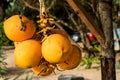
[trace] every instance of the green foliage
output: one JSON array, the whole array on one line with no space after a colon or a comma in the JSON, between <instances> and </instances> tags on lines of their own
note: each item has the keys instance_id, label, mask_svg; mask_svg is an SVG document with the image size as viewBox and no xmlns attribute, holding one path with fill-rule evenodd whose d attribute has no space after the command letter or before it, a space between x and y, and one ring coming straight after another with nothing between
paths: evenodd
<instances>
[{"instance_id":1,"label":"green foliage","mask_svg":"<svg viewBox=\"0 0 120 80\"><path fill-rule=\"evenodd\" d=\"M101 51L101 47L99 42L96 40L92 42L91 45L93 45L93 46L96 50L100 52Z\"/></svg>"},{"instance_id":2,"label":"green foliage","mask_svg":"<svg viewBox=\"0 0 120 80\"><path fill-rule=\"evenodd\" d=\"M0 47L0 77L1 77L5 74L7 73L7 67L6 66L7 64L4 60L6 59L4 53L3 55L2 51Z\"/></svg>"},{"instance_id":3,"label":"green foliage","mask_svg":"<svg viewBox=\"0 0 120 80\"><path fill-rule=\"evenodd\" d=\"M11 42L5 35L3 28L3 22L0 22L0 46L7 45L9 45Z\"/></svg>"},{"instance_id":4,"label":"green foliage","mask_svg":"<svg viewBox=\"0 0 120 80\"><path fill-rule=\"evenodd\" d=\"M114 3L119 5L120 7L120 0L113 0Z\"/></svg>"},{"instance_id":5,"label":"green foliage","mask_svg":"<svg viewBox=\"0 0 120 80\"><path fill-rule=\"evenodd\" d=\"M120 69L120 60L118 61L116 61L116 69Z\"/></svg>"},{"instance_id":6,"label":"green foliage","mask_svg":"<svg viewBox=\"0 0 120 80\"><path fill-rule=\"evenodd\" d=\"M11 76L4 77L4 75L2 79L5 80L33 80L34 76L34 73L31 74L31 70L27 70L19 74L14 75L16 76L10 77Z\"/></svg>"},{"instance_id":7,"label":"green foliage","mask_svg":"<svg viewBox=\"0 0 120 80\"><path fill-rule=\"evenodd\" d=\"M34 74L30 75L29 74L30 71L26 71L14 77L13 80L18 80L22 75L26 75L26 76L24 80L32 80L33 79L33 75Z\"/></svg>"},{"instance_id":8,"label":"green foliage","mask_svg":"<svg viewBox=\"0 0 120 80\"><path fill-rule=\"evenodd\" d=\"M14 0L10 2L8 7L5 11L6 15L6 19L7 18L15 14L18 14L19 11L23 12L22 11L23 6L20 5L24 4L19 0Z\"/></svg>"},{"instance_id":9,"label":"green foliage","mask_svg":"<svg viewBox=\"0 0 120 80\"><path fill-rule=\"evenodd\" d=\"M86 69L90 69L93 63L94 64L100 64L99 57L97 55L96 57L92 57L88 58L83 57L81 63L80 64L81 66L85 66Z\"/></svg>"}]
</instances>

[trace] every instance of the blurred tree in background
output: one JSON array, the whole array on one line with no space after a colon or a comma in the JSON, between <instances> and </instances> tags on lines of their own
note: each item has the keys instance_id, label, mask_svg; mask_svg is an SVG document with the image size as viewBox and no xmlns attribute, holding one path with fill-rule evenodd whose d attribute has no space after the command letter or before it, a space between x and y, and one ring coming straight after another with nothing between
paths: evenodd
<instances>
[{"instance_id":1,"label":"blurred tree in background","mask_svg":"<svg viewBox=\"0 0 120 80\"><path fill-rule=\"evenodd\" d=\"M82 42L84 46L84 49L82 50L86 50L89 54L88 53L87 57L90 57L92 53L92 58L93 56L97 56L93 53L95 53L97 48L98 53L100 51L100 47L98 41L95 39L92 43L87 37L87 33L90 32L86 26L80 19L76 14L72 8L70 7L66 1L67 0L43 0L45 1L46 13L50 17L54 18L56 20L50 23L53 24L55 24L55 26L61 29L63 29L69 34L72 39L74 35L76 35L80 37ZM40 13L38 12L40 11L39 4L39 0L0 0L0 46L7 45L13 45L12 41L8 40L4 33L3 26L3 24L4 20L5 20L11 16L19 13L31 19L36 25L36 27L40 25L36 21L40 19L36 16L39 16ZM98 10L98 0L79 0L81 4L87 12L87 13L91 15L96 22L97 24L98 22L99 29L101 29L102 31L101 24L99 24L100 20L100 18ZM117 22L117 26L120 27L120 0L113 0L112 14L113 20L116 24ZM85 60L83 63L84 64L86 64L91 65L93 60L91 59L89 59L89 62ZM80 40L76 40L76 42L81 40L79 39ZM95 49L93 49L94 46ZM92 50L91 48L92 47Z\"/></svg>"}]
</instances>

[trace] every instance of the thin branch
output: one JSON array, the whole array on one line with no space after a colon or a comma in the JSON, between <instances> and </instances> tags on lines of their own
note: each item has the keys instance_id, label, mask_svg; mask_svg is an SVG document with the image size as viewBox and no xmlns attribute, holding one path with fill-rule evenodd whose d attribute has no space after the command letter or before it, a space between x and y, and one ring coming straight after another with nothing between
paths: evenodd
<instances>
[{"instance_id":1,"label":"thin branch","mask_svg":"<svg viewBox=\"0 0 120 80\"><path fill-rule=\"evenodd\" d=\"M68 15L72 21L75 26L78 25L74 19L73 18L71 14L68 10L68 8L64 5L63 5Z\"/></svg>"},{"instance_id":2,"label":"thin branch","mask_svg":"<svg viewBox=\"0 0 120 80\"><path fill-rule=\"evenodd\" d=\"M55 0L53 0L50 5L46 10L46 12L50 12L49 11L53 6L55 4Z\"/></svg>"},{"instance_id":3,"label":"thin branch","mask_svg":"<svg viewBox=\"0 0 120 80\"><path fill-rule=\"evenodd\" d=\"M73 30L72 27L73 26L71 26L66 22L62 20L57 18L54 16L50 14L49 15L49 16L55 19L57 23L60 23L69 28L72 30Z\"/></svg>"},{"instance_id":4,"label":"thin branch","mask_svg":"<svg viewBox=\"0 0 120 80\"><path fill-rule=\"evenodd\" d=\"M39 8L37 8L33 6L32 7L29 3L24 0L22 0L25 5L26 6L32 9L39 11Z\"/></svg>"},{"instance_id":5,"label":"thin branch","mask_svg":"<svg viewBox=\"0 0 120 80\"><path fill-rule=\"evenodd\" d=\"M63 28L58 22L54 21L50 21L51 24L55 24L58 28L64 31L65 31Z\"/></svg>"}]
</instances>

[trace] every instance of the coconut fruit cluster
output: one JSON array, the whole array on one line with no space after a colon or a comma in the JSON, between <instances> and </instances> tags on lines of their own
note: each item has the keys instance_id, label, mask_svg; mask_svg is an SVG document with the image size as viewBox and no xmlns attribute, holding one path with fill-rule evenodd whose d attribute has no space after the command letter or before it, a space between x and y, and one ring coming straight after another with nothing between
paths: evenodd
<instances>
[{"instance_id":1,"label":"coconut fruit cluster","mask_svg":"<svg viewBox=\"0 0 120 80\"><path fill-rule=\"evenodd\" d=\"M62 30L49 27L45 27L39 31L36 31L36 29L32 21L28 19L28 18L24 16L20 17L19 15L13 15L13 16L7 19L4 23L4 29L5 33L8 38L9 39L14 42L15 49L14 51L14 55L15 65L22 68L31 68L31 69L34 73L38 75L45 76L50 74L55 71L55 69L69 70L77 67L81 61L81 51L79 47L74 44L72 44L67 33L66 32Z\"/></svg>"}]
</instances>

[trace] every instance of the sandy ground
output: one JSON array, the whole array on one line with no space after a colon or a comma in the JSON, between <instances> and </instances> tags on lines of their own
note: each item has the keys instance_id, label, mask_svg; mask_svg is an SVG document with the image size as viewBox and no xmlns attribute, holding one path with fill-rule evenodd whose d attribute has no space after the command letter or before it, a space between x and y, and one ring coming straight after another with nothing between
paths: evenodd
<instances>
[{"instance_id":1,"label":"sandy ground","mask_svg":"<svg viewBox=\"0 0 120 80\"><path fill-rule=\"evenodd\" d=\"M5 78L11 78L7 80L14 80L14 78L18 75L23 74L17 79L15 80L25 80L26 76L29 75L29 79L32 75L33 77L33 79L31 80L58 80L58 78L62 78L59 76L64 76L70 78L72 76L79 77L83 77L84 79L85 80L101 80L101 72L100 68L97 67L99 66L94 66L90 69L86 69L83 67L79 66L76 68L72 70L61 71L55 70L55 73L53 73L48 76L38 76L33 73L30 69L23 69L16 67L14 63L13 52L15 50L11 49L9 50L5 50L4 52L6 56L7 56L5 61L6 61L8 65L7 64L8 70L8 74L7 74L4 76L0 78L0 80L5 80ZM120 69L116 69L116 77L117 79L115 80L120 80ZM69 79L64 79L67 80L71 80Z\"/></svg>"}]
</instances>

